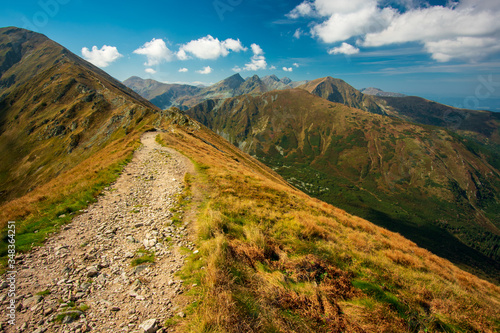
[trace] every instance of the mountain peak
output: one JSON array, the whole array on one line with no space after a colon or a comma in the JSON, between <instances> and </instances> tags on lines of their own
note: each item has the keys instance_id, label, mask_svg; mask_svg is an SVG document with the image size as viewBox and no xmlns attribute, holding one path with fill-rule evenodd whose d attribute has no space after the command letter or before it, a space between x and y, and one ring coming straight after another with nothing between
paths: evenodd
<instances>
[{"instance_id":1,"label":"mountain peak","mask_svg":"<svg viewBox=\"0 0 500 333\"><path fill-rule=\"evenodd\" d=\"M258 75L254 75L247 80L248 81L261 81L260 77Z\"/></svg>"},{"instance_id":2,"label":"mountain peak","mask_svg":"<svg viewBox=\"0 0 500 333\"><path fill-rule=\"evenodd\" d=\"M291 79L287 77L283 77L280 81L281 82L284 84L289 84L293 81Z\"/></svg>"},{"instance_id":3,"label":"mountain peak","mask_svg":"<svg viewBox=\"0 0 500 333\"><path fill-rule=\"evenodd\" d=\"M231 89L236 89L245 81L238 72L235 74L217 83L217 85L221 86L225 86Z\"/></svg>"},{"instance_id":4,"label":"mountain peak","mask_svg":"<svg viewBox=\"0 0 500 333\"><path fill-rule=\"evenodd\" d=\"M262 79L266 79L271 80L276 82L280 82L280 79L275 75L273 74L271 75L266 76Z\"/></svg>"}]
</instances>

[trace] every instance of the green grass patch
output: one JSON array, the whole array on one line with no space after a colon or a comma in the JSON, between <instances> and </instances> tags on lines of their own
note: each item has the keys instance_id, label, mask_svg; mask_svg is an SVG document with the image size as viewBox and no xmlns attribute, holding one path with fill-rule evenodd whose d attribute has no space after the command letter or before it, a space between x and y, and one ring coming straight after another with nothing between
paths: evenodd
<instances>
[{"instance_id":1,"label":"green grass patch","mask_svg":"<svg viewBox=\"0 0 500 333\"><path fill-rule=\"evenodd\" d=\"M36 295L45 296L51 294L51 291L47 289L48 290L39 291L41 292L36 293Z\"/></svg>"},{"instance_id":2,"label":"green grass patch","mask_svg":"<svg viewBox=\"0 0 500 333\"><path fill-rule=\"evenodd\" d=\"M152 251L143 249L139 249L136 253L140 256L139 257L135 258L131 261L131 266L133 267L146 263L154 263L155 261L155 253Z\"/></svg>"}]
</instances>

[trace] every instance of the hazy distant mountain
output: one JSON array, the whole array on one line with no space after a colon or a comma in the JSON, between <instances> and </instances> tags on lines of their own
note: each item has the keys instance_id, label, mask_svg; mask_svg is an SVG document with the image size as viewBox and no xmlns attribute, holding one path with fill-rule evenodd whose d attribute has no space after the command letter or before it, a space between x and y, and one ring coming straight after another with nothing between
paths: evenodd
<instances>
[{"instance_id":1,"label":"hazy distant mountain","mask_svg":"<svg viewBox=\"0 0 500 333\"><path fill-rule=\"evenodd\" d=\"M256 75L243 79L239 73L237 73L211 86L205 87L186 85L161 83L150 79L145 80L135 76L128 79L122 83L149 100L158 107L165 109L171 106L176 106L184 110L197 104L206 99L215 99L228 98L248 94L261 94L273 90L277 90L290 89L308 82L304 81L295 82L286 77L280 79L274 75L267 76L261 79Z\"/></svg>"},{"instance_id":2,"label":"hazy distant mountain","mask_svg":"<svg viewBox=\"0 0 500 333\"><path fill-rule=\"evenodd\" d=\"M196 86L181 84L168 84L149 79L145 80L135 76L123 81L125 85L133 90L143 97L151 101L155 105L163 109L166 109L172 106L181 106L176 102L180 97L193 96L200 92L202 88Z\"/></svg>"},{"instance_id":3,"label":"hazy distant mountain","mask_svg":"<svg viewBox=\"0 0 500 333\"><path fill-rule=\"evenodd\" d=\"M376 96L383 97L403 97L407 96L405 94L389 92L386 92L378 88L370 87L369 88L365 88L360 90L363 94Z\"/></svg>"}]
</instances>

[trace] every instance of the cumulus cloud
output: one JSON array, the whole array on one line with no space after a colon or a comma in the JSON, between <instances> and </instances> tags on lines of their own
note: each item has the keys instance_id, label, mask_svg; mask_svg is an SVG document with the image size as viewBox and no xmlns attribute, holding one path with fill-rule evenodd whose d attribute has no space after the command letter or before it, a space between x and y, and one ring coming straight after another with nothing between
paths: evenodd
<instances>
[{"instance_id":1,"label":"cumulus cloud","mask_svg":"<svg viewBox=\"0 0 500 333\"><path fill-rule=\"evenodd\" d=\"M109 66L113 62L123 56L118 52L117 47L104 45L98 50L97 46L93 46L91 51L86 47L82 47L82 55L86 60L90 62L96 66L103 68Z\"/></svg>"},{"instance_id":2,"label":"cumulus cloud","mask_svg":"<svg viewBox=\"0 0 500 333\"><path fill-rule=\"evenodd\" d=\"M338 54L353 55L359 53L360 50L357 48L349 44L344 42L340 47L336 47L328 50L328 53L331 54Z\"/></svg>"},{"instance_id":3,"label":"cumulus cloud","mask_svg":"<svg viewBox=\"0 0 500 333\"><path fill-rule=\"evenodd\" d=\"M293 66L297 68L298 68L301 66L297 63L293 63Z\"/></svg>"},{"instance_id":4,"label":"cumulus cloud","mask_svg":"<svg viewBox=\"0 0 500 333\"><path fill-rule=\"evenodd\" d=\"M190 58L190 55L200 59L211 60L227 56L231 51L235 52L246 51L246 49L239 40L232 39L230 38L222 41L209 35L199 39L190 41L186 44L182 45L177 53L177 57L181 60L186 60Z\"/></svg>"},{"instance_id":5,"label":"cumulus cloud","mask_svg":"<svg viewBox=\"0 0 500 333\"><path fill-rule=\"evenodd\" d=\"M356 37L358 46L369 47L376 47L413 42L420 43L435 61L445 62L454 59L460 59L472 61L500 52L498 46L500 42L500 2L496 0L471 0L451 1L445 6L430 6L414 0L397 0L398 4L405 8L402 12L388 5L386 0L316 0L303 2L288 14L288 18L309 17L319 18L311 23L310 34L325 43L345 42ZM343 43L341 47L330 49L329 53L346 53L341 51L354 52L357 48L347 48Z\"/></svg>"},{"instance_id":6,"label":"cumulus cloud","mask_svg":"<svg viewBox=\"0 0 500 333\"><path fill-rule=\"evenodd\" d=\"M291 67L286 68L288 67L286 67L281 68L284 70L282 71L291 72L293 71L293 68Z\"/></svg>"},{"instance_id":7,"label":"cumulus cloud","mask_svg":"<svg viewBox=\"0 0 500 333\"><path fill-rule=\"evenodd\" d=\"M248 71L253 71L266 69L267 67L267 63L262 48L258 45L254 43L251 46L251 47L253 54L251 58L250 63L245 64L244 68L242 70ZM237 67L235 67L235 69L240 69L235 71L240 71L241 69Z\"/></svg>"},{"instance_id":8,"label":"cumulus cloud","mask_svg":"<svg viewBox=\"0 0 500 333\"><path fill-rule=\"evenodd\" d=\"M147 62L143 65L150 66L154 66L159 64L165 61L169 61L173 59L173 54L171 50L167 47L165 42L161 39L157 39L153 38L150 42L146 42L143 46L138 49L134 50L133 53L147 56Z\"/></svg>"},{"instance_id":9,"label":"cumulus cloud","mask_svg":"<svg viewBox=\"0 0 500 333\"><path fill-rule=\"evenodd\" d=\"M152 68L146 68L145 71L146 73L153 74L157 73L157 71Z\"/></svg>"},{"instance_id":10,"label":"cumulus cloud","mask_svg":"<svg viewBox=\"0 0 500 333\"><path fill-rule=\"evenodd\" d=\"M198 73L201 74L209 74L214 70L209 66L204 67L202 70L195 71Z\"/></svg>"},{"instance_id":11,"label":"cumulus cloud","mask_svg":"<svg viewBox=\"0 0 500 333\"><path fill-rule=\"evenodd\" d=\"M177 71L180 72L188 72L188 68L181 68Z\"/></svg>"}]
</instances>

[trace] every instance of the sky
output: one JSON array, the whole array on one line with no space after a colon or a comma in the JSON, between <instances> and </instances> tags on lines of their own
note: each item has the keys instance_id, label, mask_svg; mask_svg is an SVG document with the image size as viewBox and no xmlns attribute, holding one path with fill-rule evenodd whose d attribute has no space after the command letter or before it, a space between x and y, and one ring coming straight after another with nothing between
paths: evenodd
<instances>
[{"instance_id":1,"label":"sky","mask_svg":"<svg viewBox=\"0 0 500 333\"><path fill-rule=\"evenodd\" d=\"M356 88L375 87L385 90L423 97L459 107L500 111L500 0L433 0L427 1L405 0L192 0L161 1L20 0L0 3L0 26L16 26L42 33L122 81L131 76L153 79L162 82L196 84L212 84L236 73L245 78L256 74L261 77L274 74L281 78L285 76L295 81L308 80L329 76L342 79Z\"/></svg>"}]
</instances>

